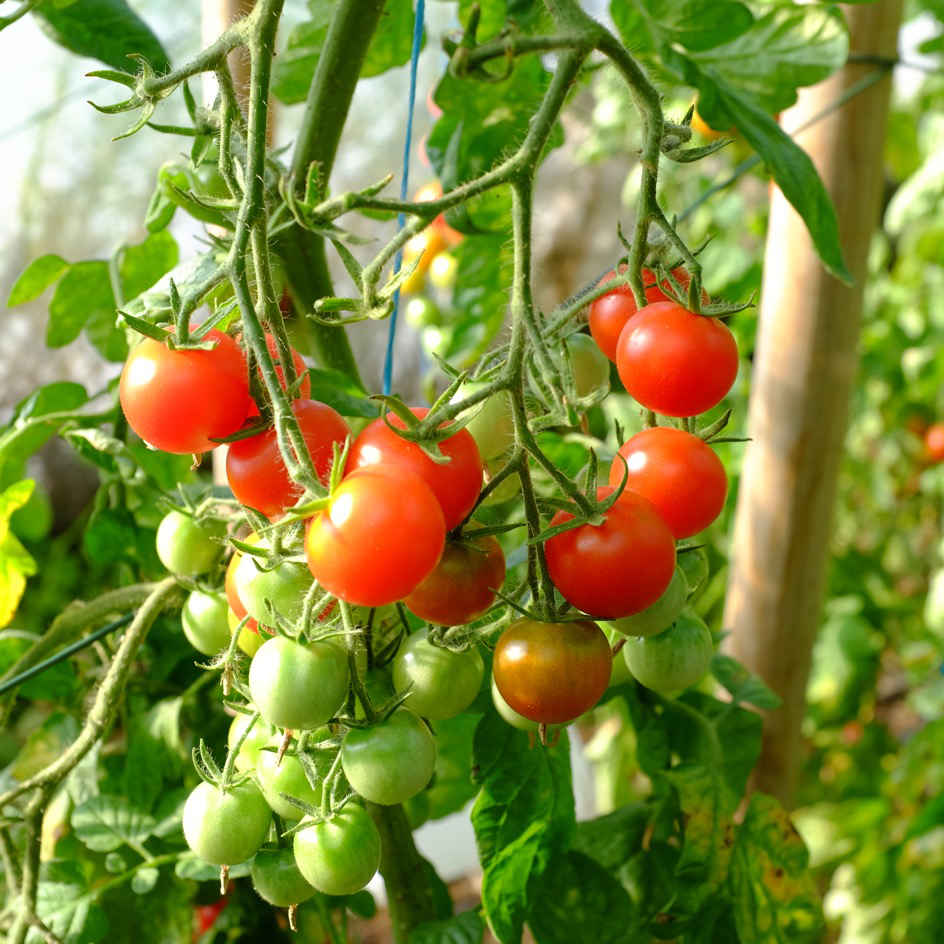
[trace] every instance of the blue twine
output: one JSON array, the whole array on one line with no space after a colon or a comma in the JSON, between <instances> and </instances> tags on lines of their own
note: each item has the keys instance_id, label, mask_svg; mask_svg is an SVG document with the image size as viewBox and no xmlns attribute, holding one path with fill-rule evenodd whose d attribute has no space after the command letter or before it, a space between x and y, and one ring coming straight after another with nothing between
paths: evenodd
<instances>
[{"instance_id":1,"label":"blue twine","mask_svg":"<svg viewBox=\"0 0 944 944\"><path fill-rule=\"evenodd\" d=\"M425 0L417 0L411 53L409 99L407 123L403 159L400 199L406 201L408 192L409 162L410 158L413 120L416 92L418 61L422 40L424 20ZM391 391L394 349L400 296L400 288L395 291L393 309L390 320L383 376L383 395L389 395ZM403 253L401 248L395 258L395 271L399 271L402 265ZM398 225L401 230L405 222L405 216L401 211L398 215Z\"/></svg>"}]
</instances>

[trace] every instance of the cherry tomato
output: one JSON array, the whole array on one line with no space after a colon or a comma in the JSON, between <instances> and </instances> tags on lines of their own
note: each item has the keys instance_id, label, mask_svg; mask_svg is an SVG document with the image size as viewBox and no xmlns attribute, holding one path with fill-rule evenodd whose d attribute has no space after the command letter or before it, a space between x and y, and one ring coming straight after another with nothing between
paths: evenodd
<instances>
[{"instance_id":1,"label":"cherry tomato","mask_svg":"<svg viewBox=\"0 0 944 944\"><path fill-rule=\"evenodd\" d=\"M195 649L206 655L214 655L229 645L231 635L227 619L228 605L225 597L221 594L194 590L189 595L181 611L182 628L185 635Z\"/></svg>"},{"instance_id":2,"label":"cherry tomato","mask_svg":"<svg viewBox=\"0 0 944 944\"><path fill-rule=\"evenodd\" d=\"M378 418L366 427L354 441L351 447L347 464L348 472L377 464L404 469L420 477L432 491L441 505L447 530L451 530L461 523L474 506L482 485L483 464L473 437L464 428L438 444L442 454L450 460L440 465L427 456L418 445L400 437L386 424L383 418ZM392 413L389 418L392 426L403 430L405 423ZM430 411L425 408L411 408L414 415L421 419Z\"/></svg>"},{"instance_id":3,"label":"cherry tomato","mask_svg":"<svg viewBox=\"0 0 944 944\"><path fill-rule=\"evenodd\" d=\"M237 596L253 619L264 625L273 625L273 613L277 613L290 623L295 623L302 614L304 600L314 581L305 565L292 561L285 561L270 569L264 569L255 557L245 553L233 573L233 584ZM260 541L260 546L266 546L267 542Z\"/></svg>"},{"instance_id":4,"label":"cherry tomato","mask_svg":"<svg viewBox=\"0 0 944 944\"><path fill-rule=\"evenodd\" d=\"M248 612L237 592L235 581L235 573L238 568L243 555L238 552L234 552L226 569L224 587L229 607L238 622L247 616ZM244 628L254 633L258 632L257 623L255 619L250 618ZM247 543L253 544L258 542L260 536L253 532L244 539Z\"/></svg>"},{"instance_id":5,"label":"cherry tomato","mask_svg":"<svg viewBox=\"0 0 944 944\"><path fill-rule=\"evenodd\" d=\"M558 724L569 722L591 708L605 691L610 680L612 655L606 637L595 623L588 621L552 623L523 619L514 623L503 632L495 647L493 661L493 678L500 694L511 709L526 718L539 723Z\"/></svg>"},{"instance_id":6,"label":"cherry tomato","mask_svg":"<svg viewBox=\"0 0 944 944\"><path fill-rule=\"evenodd\" d=\"M213 449L218 444L211 439L226 437L237 431L249 413L251 403L245 357L234 339L214 329L207 333L206 340L217 343L211 350L171 350L165 343L146 338L132 350L123 368L119 385L119 399L129 426L148 444L169 453L200 453Z\"/></svg>"},{"instance_id":7,"label":"cherry tomato","mask_svg":"<svg viewBox=\"0 0 944 944\"><path fill-rule=\"evenodd\" d=\"M452 289L456 282L458 270L458 261L455 255L447 251L440 251L430 262L428 277L431 284L441 291L446 292Z\"/></svg>"},{"instance_id":8,"label":"cherry tomato","mask_svg":"<svg viewBox=\"0 0 944 944\"><path fill-rule=\"evenodd\" d=\"M189 795L184 806L182 819L184 836L191 850L204 861L217 865L235 865L250 859L266 839L271 822L271 811L258 787L250 781L245 782L224 792L214 785L202 781Z\"/></svg>"},{"instance_id":9,"label":"cherry tomato","mask_svg":"<svg viewBox=\"0 0 944 944\"><path fill-rule=\"evenodd\" d=\"M928 459L932 462L940 462L944 461L944 423L938 423L931 424L924 433L925 448Z\"/></svg>"},{"instance_id":10,"label":"cherry tomato","mask_svg":"<svg viewBox=\"0 0 944 944\"><path fill-rule=\"evenodd\" d=\"M461 625L471 622L480 616L492 605L505 577L505 559L500 544L494 536L489 535L470 541L448 542L437 566L404 600L405 605L416 615L431 623L447 626Z\"/></svg>"},{"instance_id":11,"label":"cherry tomato","mask_svg":"<svg viewBox=\"0 0 944 944\"><path fill-rule=\"evenodd\" d=\"M222 539L225 532L225 524L215 519L198 521L191 515L172 510L161 521L156 532L156 547L158 556L164 566L172 573L178 576L194 576L206 573L212 569L222 552Z\"/></svg>"},{"instance_id":12,"label":"cherry tomato","mask_svg":"<svg viewBox=\"0 0 944 944\"><path fill-rule=\"evenodd\" d=\"M282 739L280 735L272 739L260 750L255 770L259 786L270 808L284 820L295 822L303 817L303 811L286 799L284 795L290 796L316 807L321 802L321 790L312 788L307 779L302 763L296 755L286 752L279 762L278 751Z\"/></svg>"},{"instance_id":13,"label":"cherry tomato","mask_svg":"<svg viewBox=\"0 0 944 944\"><path fill-rule=\"evenodd\" d=\"M496 458L509 450L514 443L515 436L511 397L508 391L500 391L491 395L481 403L460 414L460 418L464 420L469 417L466 428L476 442L481 458L485 461ZM455 397L454 402L463 399L481 388L482 384L475 382L469 382L462 387Z\"/></svg>"},{"instance_id":14,"label":"cherry tomato","mask_svg":"<svg viewBox=\"0 0 944 944\"><path fill-rule=\"evenodd\" d=\"M661 634L644 638L630 638L622 650L631 673L641 684L660 693L669 694L685 689L699 682L707 673L713 654L713 645L710 632L703 621L691 614L683 614L672 626Z\"/></svg>"},{"instance_id":15,"label":"cherry tomato","mask_svg":"<svg viewBox=\"0 0 944 944\"><path fill-rule=\"evenodd\" d=\"M270 428L255 436L232 442L229 446L226 463L227 480L237 500L242 504L258 510L270 518L276 518L295 503L302 493L301 487L291 480L279 450L275 429ZM332 408L318 401L310 400L295 400L292 408L311 456L316 473L323 484L327 483L330 473L335 442L341 447L350 431L344 419Z\"/></svg>"},{"instance_id":16,"label":"cherry tomato","mask_svg":"<svg viewBox=\"0 0 944 944\"><path fill-rule=\"evenodd\" d=\"M424 789L428 784L434 772L436 756L436 744L428 728L418 716L404 708L398 708L390 717L367 728L350 729L345 736L341 748L342 769L351 787L366 800L383 805L392 805L404 802Z\"/></svg>"},{"instance_id":17,"label":"cherry tomato","mask_svg":"<svg viewBox=\"0 0 944 944\"><path fill-rule=\"evenodd\" d=\"M274 906L283 908L303 902L316 894L316 890L304 877L299 870L293 850L289 848L280 848L270 849L264 848L259 850L250 865L250 876L254 889L261 898Z\"/></svg>"},{"instance_id":18,"label":"cherry tomato","mask_svg":"<svg viewBox=\"0 0 944 944\"><path fill-rule=\"evenodd\" d=\"M328 819L311 825L295 833L293 844L295 860L300 872L311 885L322 893L332 895L351 895L363 888L373 877L380 865L381 837L372 819L362 807L349 803Z\"/></svg>"},{"instance_id":19,"label":"cherry tomato","mask_svg":"<svg viewBox=\"0 0 944 944\"><path fill-rule=\"evenodd\" d=\"M194 906L194 918L195 922L194 935L195 941L211 929L228 902L227 897L222 897L217 901L209 904L197 905Z\"/></svg>"},{"instance_id":20,"label":"cherry tomato","mask_svg":"<svg viewBox=\"0 0 944 944\"><path fill-rule=\"evenodd\" d=\"M603 623L604 629L610 627L624 636L651 636L662 632L670 626L680 614L686 603L688 595L688 585L682 569L677 566L667 589L654 603L636 614Z\"/></svg>"},{"instance_id":21,"label":"cherry tomato","mask_svg":"<svg viewBox=\"0 0 944 944\"><path fill-rule=\"evenodd\" d=\"M566 345L577 396L581 398L589 396L601 389L608 391L610 384L610 364L589 335L577 333L567 338Z\"/></svg>"},{"instance_id":22,"label":"cherry tomato","mask_svg":"<svg viewBox=\"0 0 944 944\"><path fill-rule=\"evenodd\" d=\"M435 229L442 237L446 245L453 247L459 244L464 239L463 235L448 225L445 220L444 214L439 214L430 225L430 228ZM443 189L440 181L434 180L420 188L414 195L414 202L428 202L440 199L443 195Z\"/></svg>"},{"instance_id":23,"label":"cherry tomato","mask_svg":"<svg viewBox=\"0 0 944 944\"><path fill-rule=\"evenodd\" d=\"M238 770L243 771L254 770L263 747L269 743L276 733L276 729L260 717L255 722L243 742L235 759L235 765ZM227 738L227 745L230 750L234 749L242 734L251 719L251 715L240 713L235 716L230 725Z\"/></svg>"},{"instance_id":24,"label":"cherry tomato","mask_svg":"<svg viewBox=\"0 0 944 944\"><path fill-rule=\"evenodd\" d=\"M397 467L391 469L369 466L348 474L334 493L327 508L310 519L305 541L308 566L321 586L347 602L367 606L379 606L399 600L411 592L436 566L445 546L445 527L441 506L427 484L416 475Z\"/></svg>"},{"instance_id":25,"label":"cherry tomato","mask_svg":"<svg viewBox=\"0 0 944 944\"><path fill-rule=\"evenodd\" d=\"M643 406L658 413L671 416L693 416L710 409L719 403L731 388L737 375L738 355L736 343L729 329L718 320L693 313L673 302L658 302L645 307L628 322L619 338L616 362L620 377L627 392Z\"/></svg>"},{"instance_id":26,"label":"cherry tomato","mask_svg":"<svg viewBox=\"0 0 944 944\"><path fill-rule=\"evenodd\" d=\"M425 630L409 636L402 644L393 663L393 682L398 691L411 690L403 704L418 715L434 720L451 718L468 708L478 694L484 674L484 663L477 649L473 646L461 652L456 652L431 644Z\"/></svg>"},{"instance_id":27,"label":"cherry tomato","mask_svg":"<svg viewBox=\"0 0 944 944\"><path fill-rule=\"evenodd\" d=\"M616 351L620 333L627 322L638 311L632 291L628 284L619 286L594 301L589 307L589 328L594 341L610 361L616 362ZM656 286L656 275L650 270L644 267L641 271L645 296L648 303L672 300L662 290L671 288L671 283L667 280ZM691 278L683 267L672 269L672 275L682 289L687 289ZM616 279L616 272L612 270L601 279L600 284ZM621 274L626 270L626 265L620 267ZM703 293L704 302L709 298Z\"/></svg>"},{"instance_id":28,"label":"cherry tomato","mask_svg":"<svg viewBox=\"0 0 944 944\"><path fill-rule=\"evenodd\" d=\"M341 707L348 695L349 675L347 655L341 646L331 641L321 641L304 645L286 637L276 636L264 643L253 657L249 670L249 689L253 702L265 720L276 727L296 729L312 729L329 720Z\"/></svg>"},{"instance_id":29,"label":"cherry tomato","mask_svg":"<svg viewBox=\"0 0 944 944\"><path fill-rule=\"evenodd\" d=\"M650 500L677 539L694 535L712 523L723 510L727 489L727 478L723 465L714 452L703 440L685 431L669 427L653 427L639 432L622 445L611 467L609 483L616 487L626 473L626 487Z\"/></svg>"},{"instance_id":30,"label":"cherry tomato","mask_svg":"<svg viewBox=\"0 0 944 944\"><path fill-rule=\"evenodd\" d=\"M688 587L689 596L693 595L703 586L709 575L709 565L707 556L703 548L696 548L678 554L678 566L683 571Z\"/></svg>"},{"instance_id":31,"label":"cherry tomato","mask_svg":"<svg viewBox=\"0 0 944 944\"><path fill-rule=\"evenodd\" d=\"M584 524L550 538L545 544L548 572L555 586L572 605L594 617L613 619L639 612L654 603L667 589L675 569L675 547L672 535L654 507L647 499L627 489L607 512L601 525ZM559 510L550 522L552 527L572 520L573 515ZM614 490L605 486L598 490L598 499L608 495Z\"/></svg>"}]
</instances>

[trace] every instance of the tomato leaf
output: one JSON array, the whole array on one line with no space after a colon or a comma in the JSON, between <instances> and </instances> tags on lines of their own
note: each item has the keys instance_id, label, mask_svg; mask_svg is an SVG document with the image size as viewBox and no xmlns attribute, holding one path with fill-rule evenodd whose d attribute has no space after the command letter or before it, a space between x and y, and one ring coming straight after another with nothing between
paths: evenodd
<instances>
[{"instance_id":1,"label":"tomato leaf","mask_svg":"<svg viewBox=\"0 0 944 944\"><path fill-rule=\"evenodd\" d=\"M97 59L121 71L132 73L136 72L134 60L128 57L133 53L143 56L156 72L170 71L170 61L160 42L147 24L122 0L76 0L67 6L47 0L32 10L42 29L54 42L78 55Z\"/></svg>"},{"instance_id":2,"label":"tomato leaf","mask_svg":"<svg viewBox=\"0 0 944 944\"><path fill-rule=\"evenodd\" d=\"M100 794L90 798L73 810L71 820L76 836L90 849L97 852L108 852L119 849L123 845L138 846L151 836L156 822L152 816L133 804L126 796Z\"/></svg>"},{"instance_id":3,"label":"tomato leaf","mask_svg":"<svg viewBox=\"0 0 944 944\"><path fill-rule=\"evenodd\" d=\"M82 862L75 861L56 861L48 865L37 891L37 914L43 922L58 939L73 944L105 940L109 931L109 923L103 910L93 901L93 894L87 885ZM34 940L42 940L37 936Z\"/></svg>"},{"instance_id":4,"label":"tomato leaf","mask_svg":"<svg viewBox=\"0 0 944 944\"><path fill-rule=\"evenodd\" d=\"M410 933L408 944L481 944L484 936L485 926L477 911L467 911L445 920L424 923L414 928Z\"/></svg>"},{"instance_id":5,"label":"tomato leaf","mask_svg":"<svg viewBox=\"0 0 944 944\"><path fill-rule=\"evenodd\" d=\"M31 480L27 479L10 485L0 496L0 627L6 626L12 619L21 599L26 586L26 578L38 572L36 562L10 530L9 521L14 511L26 504L33 491L35 483Z\"/></svg>"},{"instance_id":6,"label":"tomato leaf","mask_svg":"<svg viewBox=\"0 0 944 944\"><path fill-rule=\"evenodd\" d=\"M692 50L707 50L729 41L746 32L753 24L754 18L747 6L735 0L645 0L612 0L610 7L610 13L627 47L636 52L654 48L666 43L678 43Z\"/></svg>"},{"instance_id":7,"label":"tomato leaf","mask_svg":"<svg viewBox=\"0 0 944 944\"><path fill-rule=\"evenodd\" d=\"M410 60L412 45L412 36L414 25L413 0L388 0L384 7L380 22L368 48L361 72L361 78L377 76L394 67L403 65ZM421 48L425 46L425 36Z\"/></svg>"},{"instance_id":8,"label":"tomato leaf","mask_svg":"<svg viewBox=\"0 0 944 944\"><path fill-rule=\"evenodd\" d=\"M639 851L648 821L648 810L641 804L628 804L608 814L578 823L574 845L575 850L593 858L603 868L615 871Z\"/></svg>"},{"instance_id":9,"label":"tomato leaf","mask_svg":"<svg viewBox=\"0 0 944 944\"><path fill-rule=\"evenodd\" d=\"M575 941L592 941L598 944L618 944L635 939L641 930L638 909L616 877L592 859L580 852L572 851L553 859L543 874L534 878L529 885L530 909L527 921L537 944L571 944Z\"/></svg>"},{"instance_id":10,"label":"tomato leaf","mask_svg":"<svg viewBox=\"0 0 944 944\"><path fill-rule=\"evenodd\" d=\"M363 391L343 372L330 369L314 368L308 371L311 384L311 398L322 402L332 407L344 416L375 418L380 414L379 406L369 399Z\"/></svg>"},{"instance_id":11,"label":"tomato leaf","mask_svg":"<svg viewBox=\"0 0 944 944\"><path fill-rule=\"evenodd\" d=\"M483 870L482 898L487 920L501 941L519 940L529 907L528 884L531 875L544 869L554 854L568 846L575 832L575 816L570 774L568 737L564 731L554 748L529 747L528 736L505 723L495 711L488 711L476 728L474 744L474 770L480 789L471 816Z\"/></svg>"},{"instance_id":12,"label":"tomato leaf","mask_svg":"<svg viewBox=\"0 0 944 944\"><path fill-rule=\"evenodd\" d=\"M46 344L50 347L62 347L76 340L84 327L94 317L115 319L115 303L106 262L97 260L75 263L68 271L58 284L49 307L49 321L46 334Z\"/></svg>"},{"instance_id":13,"label":"tomato leaf","mask_svg":"<svg viewBox=\"0 0 944 944\"><path fill-rule=\"evenodd\" d=\"M433 785L426 792L429 802L429 819L438 819L462 809L478 792L471 775L471 764L473 740L479 719L477 715L462 713L453 718L436 722L437 755Z\"/></svg>"},{"instance_id":14,"label":"tomato leaf","mask_svg":"<svg viewBox=\"0 0 944 944\"><path fill-rule=\"evenodd\" d=\"M808 867L808 852L786 813L774 798L756 792L752 797L742 824L738 830L733 852L731 875L735 918L739 939L757 944L779 944L786 941L796 944L821 940L823 919L819 895L814 878Z\"/></svg>"},{"instance_id":15,"label":"tomato leaf","mask_svg":"<svg viewBox=\"0 0 944 944\"><path fill-rule=\"evenodd\" d=\"M782 703L781 698L766 685L760 677L751 673L740 663L728 656L718 653L712 658L711 671L715 678L732 696L735 702L744 702L759 708L771 710L779 707Z\"/></svg>"},{"instance_id":16,"label":"tomato leaf","mask_svg":"<svg viewBox=\"0 0 944 944\"><path fill-rule=\"evenodd\" d=\"M151 234L142 243L123 247L119 252L119 271L124 297L129 301L151 287L165 274L173 269L179 262L179 248L173 236L165 230Z\"/></svg>"},{"instance_id":17,"label":"tomato leaf","mask_svg":"<svg viewBox=\"0 0 944 944\"><path fill-rule=\"evenodd\" d=\"M332 17L334 5L330 0L308 0L310 18L294 27L289 34L285 50L280 53L273 63L272 88L273 94L287 105L304 101L311 83Z\"/></svg>"},{"instance_id":18,"label":"tomato leaf","mask_svg":"<svg viewBox=\"0 0 944 944\"><path fill-rule=\"evenodd\" d=\"M10 292L7 302L8 307L13 307L38 298L43 292L63 275L70 265L66 260L55 254L45 254L32 261L16 280Z\"/></svg>"}]
</instances>

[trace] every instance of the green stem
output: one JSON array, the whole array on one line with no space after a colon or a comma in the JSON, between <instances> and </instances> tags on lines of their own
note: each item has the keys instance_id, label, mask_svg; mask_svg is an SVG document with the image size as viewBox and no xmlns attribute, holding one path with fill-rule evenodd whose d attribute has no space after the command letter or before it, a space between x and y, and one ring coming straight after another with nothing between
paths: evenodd
<instances>
[{"instance_id":1,"label":"green stem","mask_svg":"<svg viewBox=\"0 0 944 944\"><path fill-rule=\"evenodd\" d=\"M381 855L380 872L385 881L388 897L388 909L391 920L394 944L407 944L411 930L421 923L436 919L431 884L425 878L428 866L416 848L403 805L385 806L368 803L367 808L381 835Z\"/></svg>"}]
</instances>

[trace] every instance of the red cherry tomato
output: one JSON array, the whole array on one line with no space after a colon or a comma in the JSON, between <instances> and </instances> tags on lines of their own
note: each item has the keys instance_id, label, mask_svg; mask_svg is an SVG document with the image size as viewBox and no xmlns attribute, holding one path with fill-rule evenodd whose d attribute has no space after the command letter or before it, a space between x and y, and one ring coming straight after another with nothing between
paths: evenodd
<instances>
[{"instance_id":1,"label":"red cherry tomato","mask_svg":"<svg viewBox=\"0 0 944 944\"><path fill-rule=\"evenodd\" d=\"M195 923L194 934L194 940L197 940L211 929L222 911L226 906L228 902L228 898L224 897L213 903L194 906L194 919Z\"/></svg>"},{"instance_id":2,"label":"red cherry tomato","mask_svg":"<svg viewBox=\"0 0 944 944\"><path fill-rule=\"evenodd\" d=\"M611 467L609 480L612 486L617 487L626 471L626 488L650 500L677 539L688 537L702 530L715 520L723 508L727 489L727 478L723 465L714 452L703 440L687 432L669 427L653 427L636 434L621 447Z\"/></svg>"},{"instance_id":3,"label":"red cherry tomato","mask_svg":"<svg viewBox=\"0 0 944 944\"><path fill-rule=\"evenodd\" d=\"M251 405L245 357L234 339L213 328L205 339L217 343L211 350L172 350L164 343L146 337L130 354L122 372L119 387L119 399L129 425L146 442L157 449L176 454L201 453L215 448L214 438L223 438L237 431L248 414Z\"/></svg>"},{"instance_id":4,"label":"red cherry tomato","mask_svg":"<svg viewBox=\"0 0 944 944\"><path fill-rule=\"evenodd\" d=\"M292 348L292 358L296 377L303 377L296 396L300 399L310 399L311 385L310 379L307 375L307 367L298 351ZM266 333L265 337L268 350L275 363L277 377L283 390L287 389L285 376L274 336L270 333ZM258 404L252 402L249 417L259 416ZM261 369L257 371L260 381L262 377ZM283 295L283 300L288 296Z\"/></svg>"},{"instance_id":5,"label":"red cherry tomato","mask_svg":"<svg viewBox=\"0 0 944 944\"><path fill-rule=\"evenodd\" d=\"M236 589L235 573L243 556L236 551L232 557L226 569L224 585L225 592L229 606L237 618L240 621L248 615L248 611L240 598ZM258 634L258 624L256 620L250 617L245 625L254 632ZM244 539L248 543L254 543L258 538L254 533Z\"/></svg>"},{"instance_id":6,"label":"red cherry tomato","mask_svg":"<svg viewBox=\"0 0 944 944\"><path fill-rule=\"evenodd\" d=\"M310 519L304 543L309 569L324 588L349 603L368 606L379 606L402 599L419 585L437 565L444 547L445 529L441 507L426 483L416 475L395 465L390 469L370 466L352 471L334 492L327 508Z\"/></svg>"},{"instance_id":7,"label":"red cherry tomato","mask_svg":"<svg viewBox=\"0 0 944 944\"><path fill-rule=\"evenodd\" d=\"M463 239L463 235L448 225L443 214L439 214L429 226L435 230L442 239L446 246L453 247L459 244ZM439 200L443 195L442 183L438 180L434 180L418 189L414 195L414 202L429 202Z\"/></svg>"},{"instance_id":8,"label":"red cherry tomato","mask_svg":"<svg viewBox=\"0 0 944 944\"><path fill-rule=\"evenodd\" d=\"M931 462L939 462L944 461L944 423L940 423L933 424L927 428L924 435L925 447L928 458Z\"/></svg>"},{"instance_id":9,"label":"red cherry tomato","mask_svg":"<svg viewBox=\"0 0 944 944\"><path fill-rule=\"evenodd\" d=\"M591 303L589 311L589 326L591 334L600 349L611 361L615 362L619 336L627 321L638 311L630 285L620 285ZM650 270L644 267L641 272L645 297L648 303L671 300L662 289L670 288L671 283L666 279L661 286L656 284L656 275ZM690 282L690 276L684 268L678 267L672 270L672 275L683 289L687 289ZM601 279L601 284L616 278L616 272L612 270ZM704 303L708 302L708 296L703 291L702 296ZM621 274L626 269L625 265L620 267Z\"/></svg>"},{"instance_id":10,"label":"red cherry tomato","mask_svg":"<svg viewBox=\"0 0 944 944\"><path fill-rule=\"evenodd\" d=\"M659 302L644 307L627 324L619 338L616 362L620 377L628 393L645 407L661 414L681 417L699 414L717 405L729 391L737 375L738 353L733 335L725 325L715 319L693 313L674 302Z\"/></svg>"},{"instance_id":11,"label":"red cherry tomato","mask_svg":"<svg viewBox=\"0 0 944 944\"><path fill-rule=\"evenodd\" d=\"M599 525L584 524L551 538L544 544L549 576L559 591L572 605L594 617L613 619L639 612L655 602L667 588L673 576L676 554L672 534L652 504L645 498L626 489L620 498L606 513L605 521ZM552 527L574 519L568 512L558 511L550 522ZM601 487L597 494L601 500L612 492L613 488Z\"/></svg>"},{"instance_id":12,"label":"red cherry tomato","mask_svg":"<svg viewBox=\"0 0 944 944\"><path fill-rule=\"evenodd\" d=\"M612 653L606 637L595 623L588 621L552 623L523 619L514 623L504 631L495 647L493 659L493 677L500 694L513 710L524 717L540 723L556 724L569 722L591 708L600 698L609 684L612 666Z\"/></svg>"},{"instance_id":13,"label":"red cherry tomato","mask_svg":"<svg viewBox=\"0 0 944 944\"><path fill-rule=\"evenodd\" d=\"M420 618L432 623L446 626L463 625L482 615L492 604L505 576L505 559L500 544L494 536L488 535L466 543L452 542L447 544L439 564L404 600L405 605Z\"/></svg>"},{"instance_id":14,"label":"red cherry tomato","mask_svg":"<svg viewBox=\"0 0 944 944\"><path fill-rule=\"evenodd\" d=\"M279 450L275 429L268 429L258 435L231 443L227 454L226 469L228 482L237 500L242 504L256 509L270 518L275 518L292 505L301 494L301 488L290 479ZM344 419L332 408L318 401L310 400L297 400L291 405L308 448L317 474L323 484L327 483L330 473L335 442L342 446L350 431Z\"/></svg>"},{"instance_id":15,"label":"red cherry tomato","mask_svg":"<svg viewBox=\"0 0 944 944\"><path fill-rule=\"evenodd\" d=\"M426 455L418 445L400 437L380 418L368 425L352 443L347 464L347 472L380 464L387 468L395 466L420 477L432 491L441 505L447 530L451 530L461 523L473 508L482 486L483 464L473 437L464 429L438 444L440 451L451 460L440 465ZM389 418L392 426L403 429L406 423L392 413ZM425 417L429 409L413 407L412 412L419 418Z\"/></svg>"}]
</instances>

